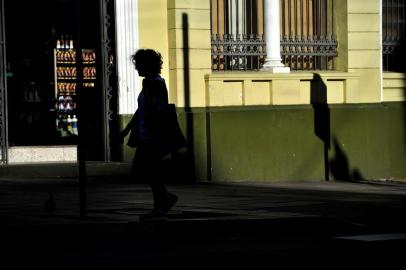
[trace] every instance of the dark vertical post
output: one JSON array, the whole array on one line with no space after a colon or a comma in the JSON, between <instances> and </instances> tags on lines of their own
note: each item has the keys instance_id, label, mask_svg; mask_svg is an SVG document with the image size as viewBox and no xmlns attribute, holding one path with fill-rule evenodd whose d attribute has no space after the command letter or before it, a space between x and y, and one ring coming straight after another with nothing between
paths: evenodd
<instances>
[{"instance_id":1,"label":"dark vertical post","mask_svg":"<svg viewBox=\"0 0 406 270\"><path fill-rule=\"evenodd\" d=\"M394 21L393 10L393 0L391 0L390 11L390 37L392 40L393 36L393 25Z\"/></svg>"},{"instance_id":2,"label":"dark vertical post","mask_svg":"<svg viewBox=\"0 0 406 270\"><path fill-rule=\"evenodd\" d=\"M189 37L188 16L186 13L182 13L183 45L183 58L184 80L184 96L186 119L186 129L187 135L186 135L188 146L188 157L190 173L193 178L195 177L194 162L194 143L193 118L193 114L191 110L190 93L190 72L189 67L190 69L189 60Z\"/></svg>"},{"instance_id":3,"label":"dark vertical post","mask_svg":"<svg viewBox=\"0 0 406 270\"><path fill-rule=\"evenodd\" d=\"M405 35L405 10L406 7L404 6L406 5L405 0L403 0L402 9L402 23L403 21L402 26L402 37L406 36Z\"/></svg>"},{"instance_id":4,"label":"dark vertical post","mask_svg":"<svg viewBox=\"0 0 406 270\"><path fill-rule=\"evenodd\" d=\"M388 0L383 0L384 2L384 6L385 22L385 32L384 34L386 39L388 37L389 29L389 4Z\"/></svg>"},{"instance_id":5,"label":"dark vertical post","mask_svg":"<svg viewBox=\"0 0 406 270\"><path fill-rule=\"evenodd\" d=\"M397 40L399 40L403 37L399 34L401 33L401 25L403 22L403 18L400 17L400 0L398 0L397 3L397 20L398 24L397 35Z\"/></svg>"},{"instance_id":6,"label":"dark vertical post","mask_svg":"<svg viewBox=\"0 0 406 270\"><path fill-rule=\"evenodd\" d=\"M295 33L294 40L297 40L298 34L298 9L297 0L295 0L294 3L294 23ZM295 67L294 69L298 70L298 55L296 55L295 58ZM295 52L297 52L298 46L294 46L296 47L294 48ZM292 67L293 69L293 64Z\"/></svg>"},{"instance_id":7,"label":"dark vertical post","mask_svg":"<svg viewBox=\"0 0 406 270\"><path fill-rule=\"evenodd\" d=\"M239 2L237 2L235 3L236 9L236 35L237 37L240 33L241 34L239 30L239 27L241 23L239 19L239 11L241 7L239 6Z\"/></svg>"},{"instance_id":8,"label":"dark vertical post","mask_svg":"<svg viewBox=\"0 0 406 270\"><path fill-rule=\"evenodd\" d=\"M387 34L388 21L387 14L387 1L385 0L383 0L382 5L382 13L383 18L382 19L383 23L382 30L382 42L385 43ZM385 72L387 69L387 56L383 47L383 68Z\"/></svg>"},{"instance_id":9,"label":"dark vertical post","mask_svg":"<svg viewBox=\"0 0 406 270\"><path fill-rule=\"evenodd\" d=\"M7 103L7 79L6 72L7 74L6 51L5 24L4 1L0 0L0 17L1 21L0 22L1 25L0 30L0 69L0 105L0 148L1 152L0 159L0 163L7 163L8 159L8 153L7 155L8 145L8 134Z\"/></svg>"},{"instance_id":10,"label":"dark vertical post","mask_svg":"<svg viewBox=\"0 0 406 270\"><path fill-rule=\"evenodd\" d=\"M100 10L100 22L101 26L100 30L101 40L101 69L102 87L103 109L103 129L104 161L111 161L111 147L109 137L111 129L110 128L110 121L111 115L109 114L110 108L110 99L111 97L109 92L110 90L110 78L109 76L111 65L109 57L109 53L111 48L110 42L108 36L108 26L106 26L110 23L105 21L108 20L108 1L104 0L99 0Z\"/></svg>"},{"instance_id":11,"label":"dark vertical post","mask_svg":"<svg viewBox=\"0 0 406 270\"><path fill-rule=\"evenodd\" d=\"M288 38L290 42L292 39L292 19L291 4L292 6L291 0L289 0L288 3ZM289 67L292 68L292 59L293 59L292 55L286 57L289 59L288 62ZM291 51L291 45L289 41L289 47L288 45L289 51Z\"/></svg>"},{"instance_id":12,"label":"dark vertical post","mask_svg":"<svg viewBox=\"0 0 406 270\"><path fill-rule=\"evenodd\" d=\"M333 39L335 31L334 33L334 0L332 0L331 3L331 20L332 24L331 29L331 37L329 38ZM335 69L334 60L333 56L331 59L332 67L333 71Z\"/></svg>"},{"instance_id":13,"label":"dark vertical post","mask_svg":"<svg viewBox=\"0 0 406 270\"><path fill-rule=\"evenodd\" d=\"M229 30L229 36L232 38L230 39L234 39L233 33L232 29L233 31L233 5L232 1L234 0L229 0L230 6L229 5L229 10L230 14L229 19L230 20L229 27L228 32ZM231 70L233 70L233 61L234 57L232 56L228 58L231 59ZM187 19L187 15L185 18Z\"/></svg>"},{"instance_id":14,"label":"dark vertical post","mask_svg":"<svg viewBox=\"0 0 406 270\"><path fill-rule=\"evenodd\" d=\"M289 0L288 3L288 34L290 38L291 36L291 0Z\"/></svg>"},{"instance_id":15,"label":"dark vertical post","mask_svg":"<svg viewBox=\"0 0 406 270\"><path fill-rule=\"evenodd\" d=\"M286 35L285 19L286 18L285 11L285 1L282 1L281 5L282 9L281 7L282 13L281 11L282 23L282 36L285 37Z\"/></svg>"},{"instance_id":16,"label":"dark vertical post","mask_svg":"<svg viewBox=\"0 0 406 270\"><path fill-rule=\"evenodd\" d=\"M306 39L309 40L310 40L310 7L309 0L306 0L306 13L307 23ZM311 60L311 56L309 54L307 57L307 67L309 70L311 66L310 62ZM308 51L310 50L309 46L307 46L306 50Z\"/></svg>"},{"instance_id":17,"label":"dark vertical post","mask_svg":"<svg viewBox=\"0 0 406 270\"><path fill-rule=\"evenodd\" d=\"M220 19L219 4L219 0L217 0L216 3L217 7L216 12L217 10L217 34L220 34ZM224 3L223 5L223 10L224 8ZM224 16L223 17L224 19Z\"/></svg>"},{"instance_id":18,"label":"dark vertical post","mask_svg":"<svg viewBox=\"0 0 406 270\"><path fill-rule=\"evenodd\" d=\"M80 0L76 0L76 58L77 80L77 102L78 124L78 137L77 150L79 173L79 186L80 208L80 218L86 219L87 215L87 193L86 170L86 156L84 138L84 127L83 123L84 117L83 112L83 77L82 58L81 35L81 11Z\"/></svg>"}]
</instances>

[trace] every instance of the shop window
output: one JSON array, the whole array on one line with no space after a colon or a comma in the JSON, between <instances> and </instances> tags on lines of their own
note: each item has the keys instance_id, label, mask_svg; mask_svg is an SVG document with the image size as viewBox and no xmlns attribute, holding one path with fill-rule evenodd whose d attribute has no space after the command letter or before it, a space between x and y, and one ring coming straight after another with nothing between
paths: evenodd
<instances>
[{"instance_id":1,"label":"shop window","mask_svg":"<svg viewBox=\"0 0 406 270\"><path fill-rule=\"evenodd\" d=\"M96 55L100 55L100 29L99 0L81 1L81 52L82 58L81 65L82 118L77 113L78 74L76 61L77 1L73 0L49 0L39 1L23 0L19 1L5 0L5 23L7 74L8 140L9 146L73 145L77 144L78 131L77 127L79 120L86 124L82 134L85 139L90 152L100 154L103 144L102 130L103 126L103 100L99 72L100 60Z\"/></svg>"}]
</instances>

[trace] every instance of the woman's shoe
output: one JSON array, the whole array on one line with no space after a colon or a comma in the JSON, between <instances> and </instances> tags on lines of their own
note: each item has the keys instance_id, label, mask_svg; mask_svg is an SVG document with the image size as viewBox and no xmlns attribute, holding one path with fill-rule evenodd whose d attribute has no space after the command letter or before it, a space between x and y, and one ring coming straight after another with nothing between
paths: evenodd
<instances>
[{"instance_id":1,"label":"woman's shoe","mask_svg":"<svg viewBox=\"0 0 406 270\"><path fill-rule=\"evenodd\" d=\"M166 195L166 196L163 201L162 210L165 215L169 212L176 203L178 199L178 197L174 194L168 192Z\"/></svg>"},{"instance_id":2,"label":"woman's shoe","mask_svg":"<svg viewBox=\"0 0 406 270\"><path fill-rule=\"evenodd\" d=\"M168 218L166 216L176 203L178 199L178 197L177 196L173 194L168 192L163 199L161 205L155 208L150 213L144 214L139 217L140 221L145 221L150 220L148 221L159 220L164 220Z\"/></svg>"}]
</instances>

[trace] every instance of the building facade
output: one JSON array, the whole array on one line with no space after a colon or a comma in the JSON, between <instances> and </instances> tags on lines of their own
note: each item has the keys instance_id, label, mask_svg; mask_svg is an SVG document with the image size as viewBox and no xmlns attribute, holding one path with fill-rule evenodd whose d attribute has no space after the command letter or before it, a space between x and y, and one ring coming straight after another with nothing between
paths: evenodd
<instances>
[{"instance_id":1,"label":"building facade","mask_svg":"<svg viewBox=\"0 0 406 270\"><path fill-rule=\"evenodd\" d=\"M169 86L170 101L177 105L180 118L189 141L196 180L223 181L323 180L328 179L346 180L359 179L406 179L406 147L406 79L404 65L399 63L404 42L404 1L364 0L323 1L319 0L276 1L210 0L199 1L179 0L137 0L139 47L156 49L162 53L164 60L163 74ZM289 72L263 69L267 59L266 51L275 50L280 53L281 62L290 68ZM266 12L279 3L279 19L275 20L275 12ZM274 43L275 39L275 26L280 30L280 44ZM124 160L129 160L132 149L124 149ZM130 115L120 114L123 124L129 119ZM271 20L279 25L269 26Z\"/></svg>"},{"instance_id":2,"label":"building facade","mask_svg":"<svg viewBox=\"0 0 406 270\"><path fill-rule=\"evenodd\" d=\"M137 107L136 98L141 89L140 80L128 56L139 48L151 48L161 52L164 61L162 75L167 83L170 101L176 104L180 123L189 145L180 151L180 157L174 170L187 171L187 178L199 181L284 181L377 179L382 180L405 180L406 176L406 72L401 59L404 58L405 1L371 0L95 0L98 12L97 25L86 33L98 32L96 49L98 62L99 107L90 110L99 120L94 122L90 121L89 142L94 143L93 148L104 150L90 159L97 160L131 162L134 149L118 145L114 138L130 119ZM49 151L52 147L58 150L59 158L48 158L37 153L21 162L77 160L77 144L66 142L63 146L13 145L10 132L10 107L8 103L10 85L6 85L10 74L7 61L3 59L0 97L3 101L0 114L2 157L7 156L10 164L13 156L25 156L28 151ZM1 56L5 57L8 42L3 34Z\"/></svg>"}]
</instances>

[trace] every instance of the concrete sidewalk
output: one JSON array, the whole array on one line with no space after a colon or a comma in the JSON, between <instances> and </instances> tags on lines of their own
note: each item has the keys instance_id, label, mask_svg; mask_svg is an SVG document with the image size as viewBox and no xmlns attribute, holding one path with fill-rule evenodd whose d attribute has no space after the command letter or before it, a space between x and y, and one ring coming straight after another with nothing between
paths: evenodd
<instances>
[{"instance_id":1,"label":"concrete sidewalk","mask_svg":"<svg viewBox=\"0 0 406 270\"><path fill-rule=\"evenodd\" d=\"M282 220L336 219L351 224L363 224L367 226L386 223L391 224L392 218L403 219L406 211L406 185L398 183L370 182L355 183L343 182L314 182L280 183L252 183L248 182L230 183L209 183L174 185L168 185L169 189L179 195L179 201L169 215L169 223L212 221L257 220L277 221ZM95 176L88 179L88 187L87 220L79 219L79 190L76 178L41 179L28 179L4 178L0 179L0 215L1 227L67 224L112 224L137 223L139 215L152 208L152 196L148 186L129 182L128 178ZM44 203L52 192L57 206L52 214L44 212ZM376 217L371 220L371 215Z\"/></svg>"},{"instance_id":2,"label":"concrete sidewalk","mask_svg":"<svg viewBox=\"0 0 406 270\"><path fill-rule=\"evenodd\" d=\"M406 242L406 185L394 183L301 182L292 183L211 183L168 185L169 189L179 196L179 202L170 213L168 222L143 223L138 221L138 215L152 209L152 197L148 186L117 177L90 177L88 185L88 217L85 221L79 218L79 192L77 180L72 178L44 179L14 179L1 178L0 183L0 237L3 247L7 247L0 257L0 266L10 264L14 267L4 269L24 269L35 266L44 269L156 269L172 267L179 269L245 269L260 269L270 264L278 269L285 269L289 266L324 266L338 263L344 267L349 265L370 266L383 262L385 266L401 262L403 249ZM55 196L56 208L53 214L45 213L43 206L50 193Z\"/></svg>"}]
</instances>

